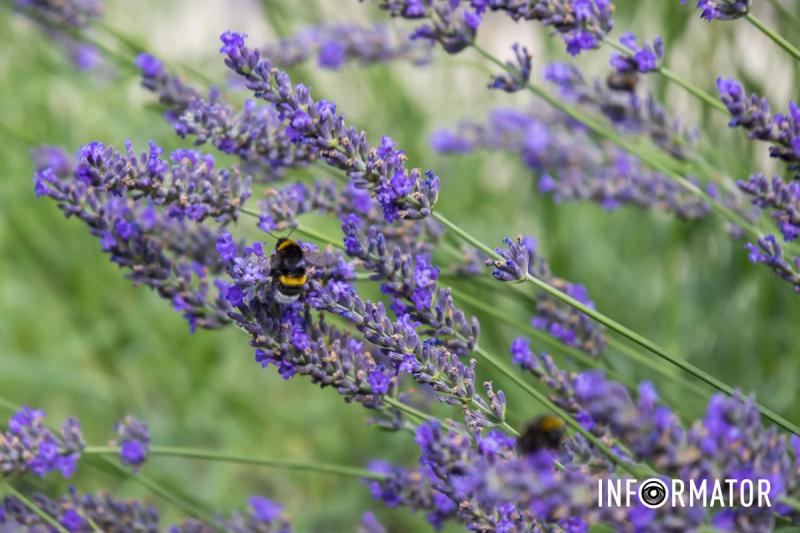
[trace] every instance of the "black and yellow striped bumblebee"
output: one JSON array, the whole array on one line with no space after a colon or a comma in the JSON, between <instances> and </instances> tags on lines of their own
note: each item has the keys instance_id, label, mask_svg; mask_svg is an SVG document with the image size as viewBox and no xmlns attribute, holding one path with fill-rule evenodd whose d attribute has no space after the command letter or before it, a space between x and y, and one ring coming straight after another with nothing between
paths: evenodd
<instances>
[{"instance_id":1,"label":"black and yellow striped bumblebee","mask_svg":"<svg viewBox=\"0 0 800 533\"><path fill-rule=\"evenodd\" d=\"M270 270L276 285L275 300L282 304L288 304L297 300L303 292L308 282L308 265L323 267L329 263L319 251L304 250L297 242L289 238L282 237L277 239L274 252L271 257L271 263Z\"/></svg>"},{"instance_id":2,"label":"black and yellow striped bumblebee","mask_svg":"<svg viewBox=\"0 0 800 533\"><path fill-rule=\"evenodd\" d=\"M524 454L531 454L543 449L555 449L561 446L565 438L565 424L563 420L556 416L547 414L538 417L527 424L517 441L517 445L520 452Z\"/></svg>"}]
</instances>

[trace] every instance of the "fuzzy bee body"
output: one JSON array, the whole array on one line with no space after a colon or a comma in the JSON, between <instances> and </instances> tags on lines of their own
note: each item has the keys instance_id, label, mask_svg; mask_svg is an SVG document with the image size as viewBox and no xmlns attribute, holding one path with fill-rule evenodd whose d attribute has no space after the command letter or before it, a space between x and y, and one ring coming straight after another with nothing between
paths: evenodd
<instances>
[{"instance_id":1,"label":"fuzzy bee body","mask_svg":"<svg viewBox=\"0 0 800 533\"><path fill-rule=\"evenodd\" d=\"M518 439L517 444L520 451L525 454L531 454L543 449L554 449L559 447L563 441L565 436L565 422L560 418L553 415L543 415L536 418L527 425Z\"/></svg>"},{"instance_id":2,"label":"fuzzy bee body","mask_svg":"<svg viewBox=\"0 0 800 533\"><path fill-rule=\"evenodd\" d=\"M286 238L278 238L271 260L271 271L276 286L275 299L282 304L289 304L296 301L304 291L308 280L308 265L324 267L326 262L325 258L318 252L304 250L296 241Z\"/></svg>"},{"instance_id":3,"label":"fuzzy bee body","mask_svg":"<svg viewBox=\"0 0 800 533\"><path fill-rule=\"evenodd\" d=\"M615 91L626 92L634 92L637 86L639 79L637 72L629 71L631 72L613 72L608 75L606 82L608 88Z\"/></svg>"}]
</instances>

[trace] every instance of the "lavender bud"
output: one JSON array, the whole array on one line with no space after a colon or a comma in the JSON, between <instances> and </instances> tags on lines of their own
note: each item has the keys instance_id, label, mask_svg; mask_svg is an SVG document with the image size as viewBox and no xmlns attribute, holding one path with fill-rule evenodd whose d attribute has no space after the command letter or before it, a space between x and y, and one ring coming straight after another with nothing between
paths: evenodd
<instances>
[{"instance_id":1,"label":"lavender bud","mask_svg":"<svg viewBox=\"0 0 800 533\"><path fill-rule=\"evenodd\" d=\"M125 464L136 470L145 462L149 454L150 438L150 434L147 425L130 416L126 416L123 420L115 424L115 430L120 437L112 444L120 448L120 460Z\"/></svg>"},{"instance_id":2,"label":"lavender bud","mask_svg":"<svg viewBox=\"0 0 800 533\"><path fill-rule=\"evenodd\" d=\"M512 46L515 56L515 62L510 61L506 62L509 71L493 77L489 84L489 88L494 89L499 89L510 93L519 91L529 82L532 68L532 57L527 48L516 43Z\"/></svg>"}]
</instances>

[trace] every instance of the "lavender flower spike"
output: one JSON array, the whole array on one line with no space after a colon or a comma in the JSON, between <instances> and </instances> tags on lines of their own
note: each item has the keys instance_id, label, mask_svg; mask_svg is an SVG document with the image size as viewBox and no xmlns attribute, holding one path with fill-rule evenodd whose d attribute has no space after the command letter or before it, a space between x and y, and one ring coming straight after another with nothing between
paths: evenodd
<instances>
[{"instance_id":1,"label":"lavender flower spike","mask_svg":"<svg viewBox=\"0 0 800 533\"><path fill-rule=\"evenodd\" d=\"M493 77L489 84L489 88L502 90L506 92L516 92L520 90L529 82L532 68L532 57L527 48L521 46L516 43L512 46L515 56L515 62L506 62L508 71Z\"/></svg>"},{"instance_id":2,"label":"lavender flower spike","mask_svg":"<svg viewBox=\"0 0 800 533\"><path fill-rule=\"evenodd\" d=\"M245 79L247 87L259 97L271 103L278 111L283 121L290 126L290 138L294 141L320 150L322 158L330 165L342 170L357 187L370 190L382 207L387 221L393 221L399 218L423 218L429 215L439 193L439 179L430 171L423 173L420 169L407 169L405 153L397 148L389 137L383 137L380 146L371 149L364 133L346 125L344 117L336 112L336 106L327 100L313 101L309 89L301 84L294 87L288 74L272 66L269 60L261 58L260 53L245 46L244 35L227 31L221 38L223 43L221 52L226 55L225 64Z\"/></svg>"},{"instance_id":3,"label":"lavender flower spike","mask_svg":"<svg viewBox=\"0 0 800 533\"><path fill-rule=\"evenodd\" d=\"M73 418L66 419L58 433L51 432L44 424L45 412L24 406L10 418L5 432L0 433L0 477L29 472L42 477L51 472L57 470L66 478L71 477L75 471L78 460L85 446L78 421Z\"/></svg>"},{"instance_id":4,"label":"lavender flower spike","mask_svg":"<svg viewBox=\"0 0 800 533\"><path fill-rule=\"evenodd\" d=\"M753 0L698 0L696 8L702 10L701 17L707 21L718 20L733 20L741 18L748 14ZM681 0L681 4L685 4L687 0Z\"/></svg>"},{"instance_id":5,"label":"lavender flower spike","mask_svg":"<svg viewBox=\"0 0 800 533\"><path fill-rule=\"evenodd\" d=\"M341 23L339 24L324 24L306 28L295 34L263 48L262 53L275 64L285 68L305 62L315 55L320 68L337 70L351 60L363 65L407 59L418 65L430 62L431 47L417 40L410 39L408 35L395 31L391 26L384 24L366 26L355 24Z\"/></svg>"},{"instance_id":6,"label":"lavender flower spike","mask_svg":"<svg viewBox=\"0 0 800 533\"><path fill-rule=\"evenodd\" d=\"M163 149L151 142L149 151L137 156L128 140L124 154L95 141L82 147L75 173L77 180L88 185L105 190L117 195L127 191L149 197L154 204L168 206L169 215L174 218L200 221L210 216L221 222L235 221L239 214L239 209L250 195L250 179L241 177L237 170L215 170L213 157L193 150L179 149L170 154L171 164L162 159Z\"/></svg>"},{"instance_id":7,"label":"lavender flower spike","mask_svg":"<svg viewBox=\"0 0 800 533\"><path fill-rule=\"evenodd\" d=\"M800 107L792 101L789 102L789 115L779 114L772 115L767 99L754 93L747 97L741 84L732 79L717 78L717 86L721 100L731 114L730 127L741 127L749 131L749 138L770 142L770 156L794 164L793 168L800 167L800 111Z\"/></svg>"},{"instance_id":8,"label":"lavender flower spike","mask_svg":"<svg viewBox=\"0 0 800 533\"><path fill-rule=\"evenodd\" d=\"M646 43L640 48L637 44L636 36L632 33L627 33L620 37L620 43L630 50L630 53L625 55L614 53L611 58L610 62L613 67L615 67L618 73L626 73L630 72L641 73L651 72L657 70L660 66L664 56L664 47L662 38L660 36L655 39L652 44Z\"/></svg>"}]
</instances>

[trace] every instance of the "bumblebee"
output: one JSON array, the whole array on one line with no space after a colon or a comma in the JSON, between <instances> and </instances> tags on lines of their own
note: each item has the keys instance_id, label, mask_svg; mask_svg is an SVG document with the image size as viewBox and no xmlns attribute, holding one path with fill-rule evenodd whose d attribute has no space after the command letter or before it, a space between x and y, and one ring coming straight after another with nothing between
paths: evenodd
<instances>
[{"instance_id":1,"label":"bumblebee","mask_svg":"<svg viewBox=\"0 0 800 533\"><path fill-rule=\"evenodd\" d=\"M606 79L606 84L609 89L622 92L634 92L637 86L639 79L638 73L630 71L632 72L620 72L622 73L614 72L610 73Z\"/></svg>"},{"instance_id":2,"label":"bumblebee","mask_svg":"<svg viewBox=\"0 0 800 533\"><path fill-rule=\"evenodd\" d=\"M288 238L279 238L276 243L274 252L271 257L271 273L276 286L275 299L282 304L288 304L296 301L303 292L308 280L308 266L325 266L325 260L323 255L316 251L306 251L295 241Z\"/></svg>"},{"instance_id":3,"label":"bumblebee","mask_svg":"<svg viewBox=\"0 0 800 533\"><path fill-rule=\"evenodd\" d=\"M517 445L520 452L524 454L530 454L545 448L550 449L554 449L559 447L565 438L565 422L560 418L553 415L542 415L527 424L517 441Z\"/></svg>"}]
</instances>

